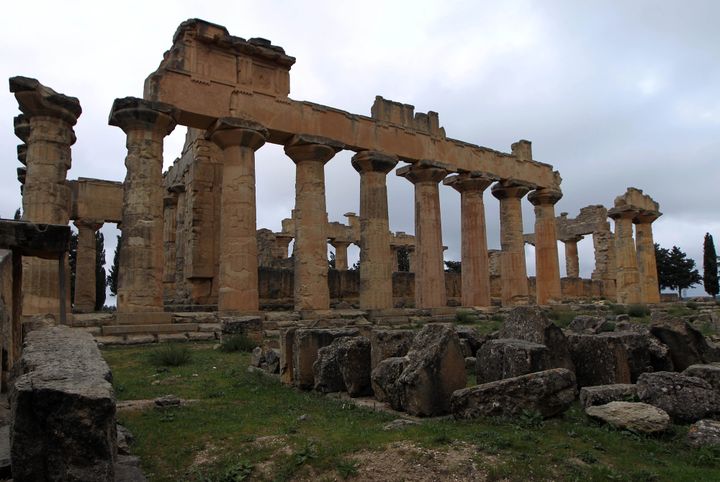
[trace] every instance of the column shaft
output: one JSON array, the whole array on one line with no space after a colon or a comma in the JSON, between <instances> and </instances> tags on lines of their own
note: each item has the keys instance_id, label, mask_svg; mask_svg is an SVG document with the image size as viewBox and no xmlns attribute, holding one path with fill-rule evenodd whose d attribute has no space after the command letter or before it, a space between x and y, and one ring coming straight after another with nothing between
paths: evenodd
<instances>
[{"instance_id":1,"label":"column shaft","mask_svg":"<svg viewBox=\"0 0 720 482\"><path fill-rule=\"evenodd\" d=\"M536 297L538 305L544 305L550 302L560 302L562 297L558 255L554 205L562 197L562 193L558 190L542 188L532 192L527 198L534 204L536 220L535 225L535 233L536 241L535 248L536 270Z\"/></svg>"},{"instance_id":2,"label":"column shaft","mask_svg":"<svg viewBox=\"0 0 720 482\"><path fill-rule=\"evenodd\" d=\"M76 266L74 300L74 310L81 313L89 313L95 311L96 295L96 231L101 227L101 223L91 223L79 221L75 221L78 231L78 241L76 255Z\"/></svg>"},{"instance_id":3,"label":"column shaft","mask_svg":"<svg viewBox=\"0 0 720 482\"><path fill-rule=\"evenodd\" d=\"M376 152L364 151L355 155L352 160L353 167L360 173L360 286L359 302L361 309L388 309L393 307L392 286L392 274L393 270L392 253L390 245L391 238L389 226L386 175L394 168L398 159Z\"/></svg>"},{"instance_id":4,"label":"column shaft","mask_svg":"<svg viewBox=\"0 0 720 482\"><path fill-rule=\"evenodd\" d=\"M115 99L111 113L110 124L122 128L127 136L126 176L124 184L124 198L121 228L123 237L120 255L120 271L117 300L119 312L163 311L163 196L162 173L164 137L175 128L174 110L169 105L132 98Z\"/></svg>"},{"instance_id":5,"label":"column shaft","mask_svg":"<svg viewBox=\"0 0 720 482\"><path fill-rule=\"evenodd\" d=\"M628 304L641 302L640 281L637 262L637 255L634 241L633 240L633 228L632 219L635 213L629 212L622 212L615 214L609 213L615 221L615 247L617 268L616 273L616 293L618 303Z\"/></svg>"},{"instance_id":6,"label":"column shaft","mask_svg":"<svg viewBox=\"0 0 720 482\"><path fill-rule=\"evenodd\" d=\"M579 260L577 242L578 244L578 239L576 238L564 240L565 255L566 261L566 276L571 278L575 278L579 277Z\"/></svg>"},{"instance_id":7,"label":"column shaft","mask_svg":"<svg viewBox=\"0 0 720 482\"><path fill-rule=\"evenodd\" d=\"M348 264L347 249L350 243L338 241L334 241L331 243L335 249L335 269L340 271L344 271L348 269Z\"/></svg>"},{"instance_id":8,"label":"column shaft","mask_svg":"<svg viewBox=\"0 0 720 482\"><path fill-rule=\"evenodd\" d=\"M501 254L500 262L501 276L501 297L503 306L527 303L529 293L524 246L521 199L530 190L526 187L519 186L504 182L493 185L492 193L500 202Z\"/></svg>"},{"instance_id":9,"label":"column shaft","mask_svg":"<svg viewBox=\"0 0 720 482\"><path fill-rule=\"evenodd\" d=\"M438 184L447 174L447 170L437 167L416 164L397 169L397 174L413 182L415 189L415 252L411 262L415 275L415 303L417 308L428 308L443 307L447 305L444 271L440 205Z\"/></svg>"},{"instance_id":10,"label":"column shaft","mask_svg":"<svg viewBox=\"0 0 720 482\"><path fill-rule=\"evenodd\" d=\"M653 236L651 223L654 219L643 219L635 225L636 233L636 243L637 261L640 280L641 296L643 303L660 303L660 297Z\"/></svg>"}]
</instances>

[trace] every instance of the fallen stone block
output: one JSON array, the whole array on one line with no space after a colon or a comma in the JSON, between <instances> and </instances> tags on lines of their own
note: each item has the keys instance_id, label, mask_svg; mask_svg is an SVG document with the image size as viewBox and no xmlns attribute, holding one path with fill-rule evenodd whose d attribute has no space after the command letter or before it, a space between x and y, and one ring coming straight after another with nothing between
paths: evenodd
<instances>
[{"instance_id":1,"label":"fallen stone block","mask_svg":"<svg viewBox=\"0 0 720 482\"><path fill-rule=\"evenodd\" d=\"M468 326L456 325L456 331L463 347L468 350L464 355L466 357L475 357L481 346L486 342L488 338L486 335L482 335L476 328Z\"/></svg>"},{"instance_id":2,"label":"fallen stone block","mask_svg":"<svg viewBox=\"0 0 720 482\"><path fill-rule=\"evenodd\" d=\"M614 401L607 404L587 407L585 411L589 417L596 419L620 429L647 434L656 434L666 431L670 424L670 417L666 412L652 405L639 402Z\"/></svg>"},{"instance_id":3,"label":"fallen stone block","mask_svg":"<svg viewBox=\"0 0 720 482\"><path fill-rule=\"evenodd\" d=\"M460 419L468 419L493 416L517 416L526 411L538 412L545 418L557 415L567 410L575 399L576 387L574 374L569 370L561 368L557 368L493 382L458 390L452 394L451 409L454 417Z\"/></svg>"},{"instance_id":4,"label":"fallen stone block","mask_svg":"<svg viewBox=\"0 0 720 482\"><path fill-rule=\"evenodd\" d=\"M693 447L716 446L720 446L720 421L715 420L703 419L693 424L688 431L686 440L689 445Z\"/></svg>"},{"instance_id":5,"label":"fallen stone block","mask_svg":"<svg viewBox=\"0 0 720 482\"><path fill-rule=\"evenodd\" d=\"M370 336L371 348L371 368L374 369L382 360L393 357L401 357L406 355L415 336L415 332L411 330L373 330Z\"/></svg>"},{"instance_id":6,"label":"fallen stone block","mask_svg":"<svg viewBox=\"0 0 720 482\"><path fill-rule=\"evenodd\" d=\"M581 405L586 408L590 406L600 405L604 405L614 401L635 401L637 398L637 387L633 384L608 384L610 385L588 386L580 388L579 398Z\"/></svg>"},{"instance_id":7,"label":"fallen stone block","mask_svg":"<svg viewBox=\"0 0 720 482\"><path fill-rule=\"evenodd\" d=\"M318 355L318 350L323 347L330 345L334 339L344 336L358 336L359 332L354 328L330 329L308 329L296 329L294 333L292 353L293 384L302 389L310 389L314 388L315 378L313 367Z\"/></svg>"},{"instance_id":8,"label":"fallen stone block","mask_svg":"<svg viewBox=\"0 0 720 482\"><path fill-rule=\"evenodd\" d=\"M27 335L22 356L16 365L17 378L11 388L11 452L14 480L78 480L113 481L117 446L115 411L115 397L110 383L112 375L91 334L63 326L36 329Z\"/></svg>"},{"instance_id":9,"label":"fallen stone block","mask_svg":"<svg viewBox=\"0 0 720 482\"><path fill-rule=\"evenodd\" d=\"M327 393L340 392L345 390L345 384L338 363L338 346L336 342L340 339L336 339L330 345L319 348L316 359L313 365L314 381L314 389L323 393Z\"/></svg>"},{"instance_id":10,"label":"fallen stone block","mask_svg":"<svg viewBox=\"0 0 720 482\"><path fill-rule=\"evenodd\" d=\"M574 318L567 327L568 330L579 334L594 334L607 331L614 331L610 328L614 328L614 324L607 321L604 317L587 315L579 315Z\"/></svg>"},{"instance_id":11,"label":"fallen stone block","mask_svg":"<svg viewBox=\"0 0 720 482\"><path fill-rule=\"evenodd\" d=\"M403 371L407 362L407 357L392 357L381 361L371 372L371 384L375 398L379 401L388 403L394 410L403 410L404 402L405 395L403 386L397 382Z\"/></svg>"},{"instance_id":12,"label":"fallen stone block","mask_svg":"<svg viewBox=\"0 0 720 482\"><path fill-rule=\"evenodd\" d=\"M369 395L372 393L371 382L371 346L369 338L361 336L356 337L346 338L345 337L337 339L332 343L337 344L337 358L339 370L342 376L345 389L351 397L356 397Z\"/></svg>"},{"instance_id":13,"label":"fallen stone block","mask_svg":"<svg viewBox=\"0 0 720 482\"><path fill-rule=\"evenodd\" d=\"M720 414L720 398L717 393L709 383L702 379L673 372L657 372L655 373L646 373L640 376L637 382L637 390L640 401L653 405L666 411L674 421L684 423L691 423L704 418L710 418Z\"/></svg>"},{"instance_id":14,"label":"fallen stone block","mask_svg":"<svg viewBox=\"0 0 720 482\"><path fill-rule=\"evenodd\" d=\"M692 365L703 364L720 361L720 348L710 342L696 329L689 323L681 319L666 317L653 322L650 328L650 333L668 347L675 370L681 371Z\"/></svg>"},{"instance_id":15,"label":"fallen stone block","mask_svg":"<svg viewBox=\"0 0 720 482\"><path fill-rule=\"evenodd\" d=\"M413 415L420 416L433 416L448 413L450 409L450 399L454 391L466 386L465 362L457 335L452 324L432 323L424 326L417 334L407 355L407 362L402 373L396 382L404 387L404 410Z\"/></svg>"},{"instance_id":16,"label":"fallen stone block","mask_svg":"<svg viewBox=\"0 0 720 482\"><path fill-rule=\"evenodd\" d=\"M261 316L229 316L225 315L220 317L221 332L222 337L236 335L243 335L259 344L263 342L263 322Z\"/></svg>"},{"instance_id":17,"label":"fallen stone block","mask_svg":"<svg viewBox=\"0 0 720 482\"><path fill-rule=\"evenodd\" d=\"M720 364L710 365L712 364L700 364L698 365L691 365L682 372L685 375L700 378L709 383L720 396Z\"/></svg>"},{"instance_id":18,"label":"fallen stone block","mask_svg":"<svg viewBox=\"0 0 720 482\"><path fill-rule=\"evenodd\" d=\"M481 384L503 379L515 377L552 368L550 364L550 353L546 346L528 341L513 339L488 340L478 351L476 360L476 375L477 383Z\"/></svg>"},{"instance_id":19,"label":"fallen stone block","mask_svg":"<svg viewBox=\"0 0 720 482\"><path fill-rule=\"evenodd\" d=\"M550 365L554 368L564 368L574 371L574 367L567 339L563 331L550 320L538 306L518 306L509 312L499 332L498 338L517 339L528 341L546 346L550 354Z\"/></svg>"}]
</instances>

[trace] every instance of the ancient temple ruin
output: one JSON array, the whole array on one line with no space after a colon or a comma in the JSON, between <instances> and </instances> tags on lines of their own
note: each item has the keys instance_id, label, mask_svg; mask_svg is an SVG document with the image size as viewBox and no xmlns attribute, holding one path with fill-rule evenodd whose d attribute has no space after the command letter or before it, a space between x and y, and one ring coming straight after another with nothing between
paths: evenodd
<instances>
[{"instance_id":1,"label":"ancient temple ruin","mask_svg":"<svg viewBox=\"0 0 720 482\"><path fill-rule=\"evenodd\" d=\"M78 99L60 94L32 79L17 76L9 81L22 113L15 120L15 132L22 141L17 156L26 167L17 172L23 186L23 212L27 221L66 224L72 220L79 231L75 312L92 311L94 287L94 232L105 222L119 223L123 238L117 303L119 313L150 315L181 305L198 305L229 313L258 311L268 296L263 269L286 269L292 291L292 309L305 313L332 308L327 256L328 242L336 248L336 271L348 271L346 249L351 243L361 247L356 304L362 310L389 310L397 305L397 250L409 250L415 308L440 309L450 300L463 306L489 307L495 298L504 306L532 303L544 305L568 299L602 297L626 303L659 301L650 223L660 215L657 202L632 187L608 210L601 206L584 207L577 218L555 217L555 205L562 197L560 174L550 165L533 159L530 141L519 140L506 153L447 137L436 112L419 113L411 106L376 97L369 117L290 98L290 70L296 60L265 39L232 37L225 28L197 19L181 23L158 69L145 80L144 98L116 98L108 122L127 133L126 177L123 183L92 179L67 180L74 125L81 111ZM295 208L280 232L257 231L254 156L265 143L283 145L286 156L296 165ZM352 164L360 184L360 213L347 215L348 224L329 222L326 211L324 165L341 150L353 150ZM444 269L439 184L458 190L461 199L462 271L456 292L449 296ZM23 315L58 312L60 295L54 280L55 267L34 259L26 268ZM415 185L415 234L390 233L386 177L391 171ZM487 188L500 203L501 251L494 256L486 240L484 194ZM184 149L174 166L162 173L163 140L178 124L189 127ZM579 279L577 241L592 234L596 260L592 280ZM521 204L526 195L536 211L534 234L524 236ZM535 245L536 278L528 280L524 248L525 241ZM567 276L561 279L557 240L565 242ZM616 221L613 235L607 217Z\"/></svg>"}]
</instances>

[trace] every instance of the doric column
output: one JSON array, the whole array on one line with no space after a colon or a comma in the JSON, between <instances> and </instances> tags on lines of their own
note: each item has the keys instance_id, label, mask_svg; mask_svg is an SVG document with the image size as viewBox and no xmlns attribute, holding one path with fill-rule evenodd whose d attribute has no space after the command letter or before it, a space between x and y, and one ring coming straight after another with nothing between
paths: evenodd
<instances>
[{"instance_id":1,"label":"doric column","mask_svg":"<svg viewBox=\"0 0 720 482\"><path fill-rule=\"evenodd\" d=\"M486 230L485 212L483 194L486 188L492 184L493 180L483 175L474 175L466 173L446 178L444 182L461 193L461 255L462 305L467 307L474 306L491 306L490 284Z\"/></svg>"},{"instance_id":2,"label":"doric column","mask_svg":"<svg viewBox=\"0 0 720 482\"><path fill-rule=\"evenodd\" d=\"M579 260L577 243L585 237L579 235L571 238L564 239L563 241L565 249L566 269L566 276L572 278L579 278Z\"/></svg>"},{"instance_id":3,"label":"doric column","mask_svg":"<svg viewBox=\"0 0 720 482\"><path fill-rule=\"evenodd\" d=\"M361 309L388 309L393 307L392 288L392 277L393 267L390 244L391 238L389 225L386 176L395 167L398 161L396 157L373 151L362 151L353 156L352 165L360 175L360 284L359 303Z\"/></svg>"},{"instance_id":4,"label":"doric column","mask_svg":"<svg viewBox=\"0 0 720 482\"><path fill-rule=\"evenodd\" d=\"M652 228L652 224L661 214L658 212L642 212L634 220L635 224L637 260L640 282L641 297L643 303L660 303L660 298L659 287L657 275L657 269Z\"/></svg>"},{"instance_id":5,"label":"doric column","mask_svg":"<svg viewBox=\"0 0 720 482\"><path fill-rule=\"evenodd\" d=\"M558 255L554 205L562 198L562 194L559 190L547 188L541 188L530 192L528 199L534 206L536 218L535 227L536 297L538 305L544 305L550 302L558 302L562 299Z\"/></svg>"},{"instance_id":6,"label":"doric column","mask_svg":"<svg viewBox=\"0 0 720 482\"><path fill-rule=\"evenodd\" d=\"M348 269L348 265L347 248L351 243L346 241L332 240L330 244L335 248L335 269L338 270L344 271Z\"/></svg>"},{"instance_id":7,"label":"doric column","mask_svg":"<svg viewBox=\"0 0 720 482\"><path fill-rule=\"evenodd\" d=\"M412 258L411 264L415 274L415 304L417 308L430 308L446 306L446 293L444 273L440 202L438 184L449 172L440 167L419 163L401 168L396 171L398 176L404 177L414 184L415 190L415 254Z\"/></svg>"},{"instance_id":8,"label":"doric column","mask_svg":"<svg viewBox=\"0 0 720 482\"><path fill-rule=\"evenodd\" d=\"M164 191L162 183L163 147L164 138L176 127L174 107L163 103L127 97L114 100L110 116L109 123L122 129L127 136L126 176L125 180L122 219L122 237L117 301L119 312L163 311L163 199Z\"/></svg>"},{"instance_id":9,"label":"doric column","mask_svg":"<svg viewBox=\"0 0 720 482\"><path fill-rule=\"evenodd\" d=\"M406 249L407 249L408 257L408 272L415 273L415 269L417 264L416 261L416 253L415 246L407 246Z\"/></svg>"},{"instance_id":10,"label":"doric column","mask_svg":"<svg viewBox=\"0 0 720 482\"><path fill-rule=\"evenodd\" d=\"M326 209L324 165L338 152L340 146L326 139L296 135L285 145L285 153L296 163L295 235L294 254L294 294L296 310L329 310L329 290L328 283L326 226L328 222Z\"/></svg>"},{"instance_id":11,"label":"doric column","mask_svg":"<svg viewBox=\"0 0 720 482\"><path fill-rule=\"evenodd\" d=\"M613 208L608 211L608 215L615 221L615 242L616 264L616 295L618 303L628 304L641 302L640 282L635 244L633 240L633 219L638 212L631 210L625 210Z\"/></svg>"},{"instance_id":12,"label":"doric column","mask_svg":"<svg viewBox=\"0 0 720 482\"><path fill-rule=\"evenodd\" d=\"M75 311L82 313L89 313L95 311L96 295L96 231L102 227L103 222L84 220L76 220L74 223L78 230L78 239L76 255L76 270L75 279L74 302L73 307Z\"/></svg>"},{"instance_id":13,"label":"doric column","mask_svg":"<svg viewBox=\"0 0 720 482\"><path fill-rule=\"evenodd\" d=\"M292 241L293 237L292 235L283 233L276 233L275 241L276 239L275 256L278 259L284 259L288 258L288 251L289 243Z\"/></svg>"},{"instance_id":14,"label":"doric column","mask_svg":"<svg viewBox=\"0 0 720 482\"><path fill-rule=\"evenodd\" d=\"M174 296L176 276L177 250L176 246L177 230L177 220L178 192L170 191L164 196L163 203L164 208L163 217L164 271L163 269L164 297Z\"/></svg>"},{"instance_id":15,"label":"doric column","mask_svg":"<svg viewBox=\"0 0 720 482\"><path fill-rule=\"evenodd\" d=\"M12 77L10 81L10 91L15 94L19 107L23 114L15 120L16 133L27 145L24 156L27 167L23 189L23 219L30 222L67 225L69 221L70 191L66 183L67 171L71 166L71 146L76 140L73 128L82 112L78 99L60 94L32 79L23 77ZM60 315L60 299L58 291L57 261L28 258L24 259L23 292L23 315L46 314ZM61 295L69 300L69 290ZM19 149L19 158L23 155Z\"/></svg>"},{"instance_id":16,"label":"doric column","mask_svg":"<svg viewBox=\"0 0 720 482\"><path fill-rule=\"evenodd\" d=\"M263 127L256 123L234 118L221 118L206 135L223 150L223 167L221 195L218 310L224 312L259 310L258 272L256 224L255 163L254 152L265 143L269 132Z\"/></svg>"},{"instance_id":17,"label":"doric column","mask_svg":"<svg viewBox=\"0 0 720 482\"><path fill-rule=\"evenodd\" d=\"M515 184L509 181L500 181L493 186L491 192L500 202L501 258L501 297L503 306L528 303L528 292L529 294L524 245L521 200L529 191L528 187Z\"/></svg>"},{"instance_id":18,"label":"doric column","mask_svg":"<svg viewBox=\"0 0 720 482\"><path fill-rule=\"evenodd\" d=\"M392 270L393 273L399 271L399 260L398 256L400 247L399 246L391 245Z\"/></svg>"}]
</instances>

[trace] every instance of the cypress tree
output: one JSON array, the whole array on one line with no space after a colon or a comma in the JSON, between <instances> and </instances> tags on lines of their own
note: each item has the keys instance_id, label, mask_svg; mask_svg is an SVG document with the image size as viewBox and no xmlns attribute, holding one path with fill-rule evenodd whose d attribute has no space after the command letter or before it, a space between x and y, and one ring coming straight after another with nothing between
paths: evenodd
<instances>
[{"instance_id":1,"label":"cypress tree","mask_svg":"<svg viewBox=\"0 0 720 482\"><path fill-rule=\"evenodd\" d=\"M96 252L95 269L96 275L95 298L95 311L101 311L104 305L106 297L106 283L105 259L104 236L99 230L95 232Z\"/></svg>"},{"instance_id":2,"label":"cypress tree","mask_svg":"<svg viewBox=\"0 0 720 482\"><path fill-rule=\"evenodd\" d=\"M704 257L703 262L704 273L703 271L704 288L707 293L715 298L720 290L718 279L718 260L712 236L707 232L704 239L704 248L703 253Z\"/></svg>"},{"instance_id":3,"label":"cypress tree","mask_svg":"<svg viewBox=\"0 0 720 482\"><path fill-rule=\"evenodd\" d=\"M113 263L110 268L109 275L107 278L107 284L110 288L111 295L117 296L118 281L119 271L119 261L120 245L122 241L121 236L117 236L117 242L114 254Z\"/></svg>"}]
</instances>

